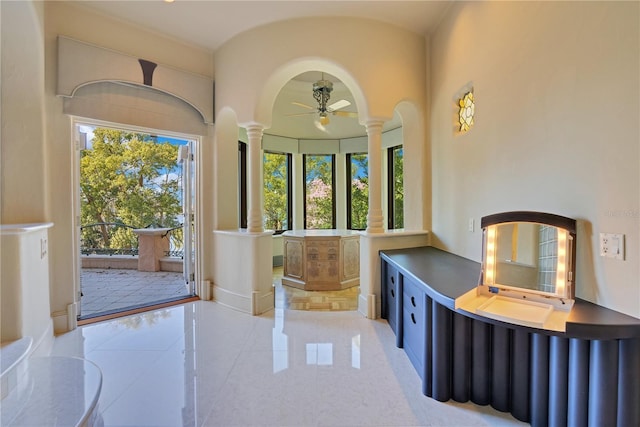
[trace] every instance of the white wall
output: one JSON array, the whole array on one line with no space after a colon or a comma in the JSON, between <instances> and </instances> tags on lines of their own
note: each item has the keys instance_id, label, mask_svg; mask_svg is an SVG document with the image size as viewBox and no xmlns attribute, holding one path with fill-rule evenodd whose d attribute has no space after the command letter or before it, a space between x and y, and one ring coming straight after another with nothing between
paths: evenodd
<instances>
[{"instance_id":1,"label":"white wall","mask_svg":"<svg viewBox=\"0 0 640 427\"><path fill-rule=\"evenodd\" d=\"M639 2L466 2L453 6L431 39L430 50L431 129L433 196L432 242L437 246L478 261L481 255L481 232L467 232L468 220L503 211L518 210L544 211L574 218L579 220L576 288L577 296L640 318L640 261L639 92L640 61ZM469 82L473 84L476 103L475 125L466 135L454 136L454 95ZM624 233L626 237L626 259L622 261L599 257L598 236L600 232Z\"/></svg>"},{"instance_id":2,"label":"white wall","mask_svg":"<svg viewBox=\"0 0 640 427\"><path fill-rule=\"evenodd\" d=\"M33 341L33 353L39 355L48 355L54 342L53 325L50 313L48 238L48 229L52 224L44 224L0 225L0 250L2 263L0 285L1 302L0 342L5 343L25 337L31 337Z\"/></svg>"},{"instance_id":3,"label":"white wall","mask_svg":"<svg viewBox=\"0 0 640 427\"><path fill-rule=\"evenodd\" d=\"M50 314L49 265L46 247L48 225L33 232L17 231L7 224L42 223L51 218L47 203L50 197L46 190L47 177L44 95L45 74L44 70L45 54L43 36L43 4L26 2L0 2L2 68L1 73L1 106L2 117L0 141L0 215L1 233L0 258L1 284L0 299L2 312L0 342L9 341L28 336L33 337L34 349L41 355L47 355L53 340L53 328Z\"/></svg>"},{"instance_id":4,"label":"white wall","mask_svg":"<svg viewBox=\"0 0 640 427\"><path fill-rule=\"evenodd\" d=\"M220 85L216 90L216 109L230 106L237 112L239 123L258 122L270 127L271 104L284 84L303 70L313 69L314 65L321 65L344 83L354 96L360 117L392 118L395 105L402 100L412 101L420 107L424 107L425 83L422 75L425 65L423 37L394 26L364 19L335 17L325 18L314 17L310 19L298 19L274 23L241 33L223 45L216 53L216 76ZM331 28L332 33L350 35L336 43L318 43L318 34L325 33L327 28Z\"/></svg>"},{"instance_id":5,"label":"white wall","mask_svg":"<svg viewBox=\"0 0 640 427\"><path fill-rule=\"evenodd\" d=\"M47 218L45 183L46 179L44 116L44 78L43 7L43 3L19 2L1 2L1 49L2 55L1 86L1 108L2 112L0 166L2 177L0 181L0 222L4 224L44 222Z\"/></svg>"},{"instance_id":6,"label":"white wall","mask_svg":"<svg viewBox=\"0 0 640 427\"><path fill-rule=\"evenodd\" d=\"M0 183L0 283L1 321L0 342L10 341L28 336L33 339L35 352L39 355L47 355L53 342L53 330L50 312L50 300L49 259L47 247L47 230L51 224L34 227L23 226L13 227L4 224L43 223L50 218L48 206L49 195L46 191L47 176L44 95L45 74L44 70L45 54L43 35L43 3L19 2L0 2L2 68L0 84L1 88Z\"/></svg>"}]
</instances>

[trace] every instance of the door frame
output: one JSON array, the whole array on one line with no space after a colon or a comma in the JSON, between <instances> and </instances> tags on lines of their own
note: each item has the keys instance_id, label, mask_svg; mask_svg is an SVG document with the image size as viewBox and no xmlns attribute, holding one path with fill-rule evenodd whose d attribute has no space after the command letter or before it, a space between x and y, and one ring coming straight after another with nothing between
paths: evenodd
<instances>
[{"instance_id":1,"label":"door frame","mask_svg":"<svg viewBox=\"0 0 640 427\"><path fill-rule=\"evenodd\" d=\"M73 227L74 254L73 258L74 270L74 299L75 311L73 319L69 318L69 326L77 327L77 321L81 311L81 239L80 228L81 224L80 207L80 153L88 141L82 141L79 129L82 125L97 127L104 127L119 130L137 132L154 135L159 134L165 136L178 138L189 141L193 141L191 153L194 157L193 163L194 187L192 189L195 199L193 211L194 219L193 224L194 230L192 242L192 250L195 254L194 267L194 279L191 285L194 296L200 297L201 290L197 284L201 283L202 273L201 251L203 238L202 229L202 214L201 157L203 136L117 123L75 116L71 116L71 140L73 161L72 174L72 199L71 216Z\"/></svg>"}]
</instances>

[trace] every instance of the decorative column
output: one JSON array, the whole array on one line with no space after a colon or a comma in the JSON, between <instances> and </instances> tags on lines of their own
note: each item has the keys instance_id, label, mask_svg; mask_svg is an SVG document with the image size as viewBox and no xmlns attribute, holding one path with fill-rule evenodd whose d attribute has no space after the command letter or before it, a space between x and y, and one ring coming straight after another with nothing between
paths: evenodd
<instances>
[{"instance_id":1,"label":"decorative column","mask_svg":"<svg viewBox=\"0 0 640 427\"><path fill-rule=\"evenodd\" d=\"M369 193L369 207L367 219L367 233L384 233L383 222L383 217L381 201L381 146L383 120L369 120L366 124L366 129L368 137L368 159Z\"/></svg>"},{"instance_id":2,"label":"decorative column","mask_svg":"<svg viewBox=\"0 0 640 427\"><path fill-rule=\"evenodd\" d=\"M134 229L133 231L138 237L138 271L156 272L160 270L160 259L164 257L166 252L170 249L169 239L166 234L172 229L166 228L146 228L144 229Z\"/></svg>"},{"instance_id":3,"label":"decorative column","mask_svg":"<svg viewBox=\"0 0 640 427\"><path fill-rule=\"evenodd\" d=\"M256 233L263 231L261 192L263 188L262 165L261 144L263 132L263 127L257 124L253 124L246 127L248 138L248 207L247 226L248 232Z\"/></svg>"}]
</instances>

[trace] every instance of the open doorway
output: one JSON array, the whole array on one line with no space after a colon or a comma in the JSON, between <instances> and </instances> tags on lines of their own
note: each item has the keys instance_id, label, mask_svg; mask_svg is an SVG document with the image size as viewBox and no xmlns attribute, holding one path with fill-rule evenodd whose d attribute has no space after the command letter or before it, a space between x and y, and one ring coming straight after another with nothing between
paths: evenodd
<instances>
[{"instance_id":1,"label":"open doorway","mask_svg":"<svg viewBox=\"0 0 640 427\"><path fill-rule=\"evenodd\" d=\"M195 297L195 182L195 139L187 136L163 134L77 122L79 202L76 206L80 241L80 287L78 321L87 321L126 314L162 305L174 304Z\"/></svg>"}]
</instances>

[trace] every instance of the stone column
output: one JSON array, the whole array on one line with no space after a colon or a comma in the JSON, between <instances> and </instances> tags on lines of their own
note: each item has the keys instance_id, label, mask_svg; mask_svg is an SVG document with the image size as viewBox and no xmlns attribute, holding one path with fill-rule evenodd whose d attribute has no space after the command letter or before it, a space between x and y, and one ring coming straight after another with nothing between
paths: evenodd
<instances>
[{"instance_id":1,"label":"stone column","mask_svg":"<svg viewBox=\"0 0 640 427\"><path fill-rule=\"evenodd\" d=\"M381 200L381 171L381 160L382 132L383 120L369 120L366 124L366 129L368 137L368 163L369 185L369 206L367 220L367 233L384 233L383 220L383 216Z\"/></svg>"},{"instance_id":2,"label":"stone column","mask_svg":"<svg viewBox=\"0 0 640 427\"><path fill-rule=\"evenodd\" d=\"M133 232L138 235L138 271L156 272L160 270L160 259L165 256L165 252L169 250L169 237L164 235L171 229L167 228L147 228L143 229L134 229Z\"/></svg>"},{"instance_id":3,"label":"stone column","mask_svg":"<svg viewBox=\"0 0 640 427\"><path fill-rule=\"evenodd\" d=\"M248 232L263 232L263 215L262 198L263 183L262 168L262 159L261 144L263 132L263 127L260 125L250 125L246 127L248 138L248 159L247 163L248 175L248 204L247 227Z\"/></svg>"}]
</instances>

